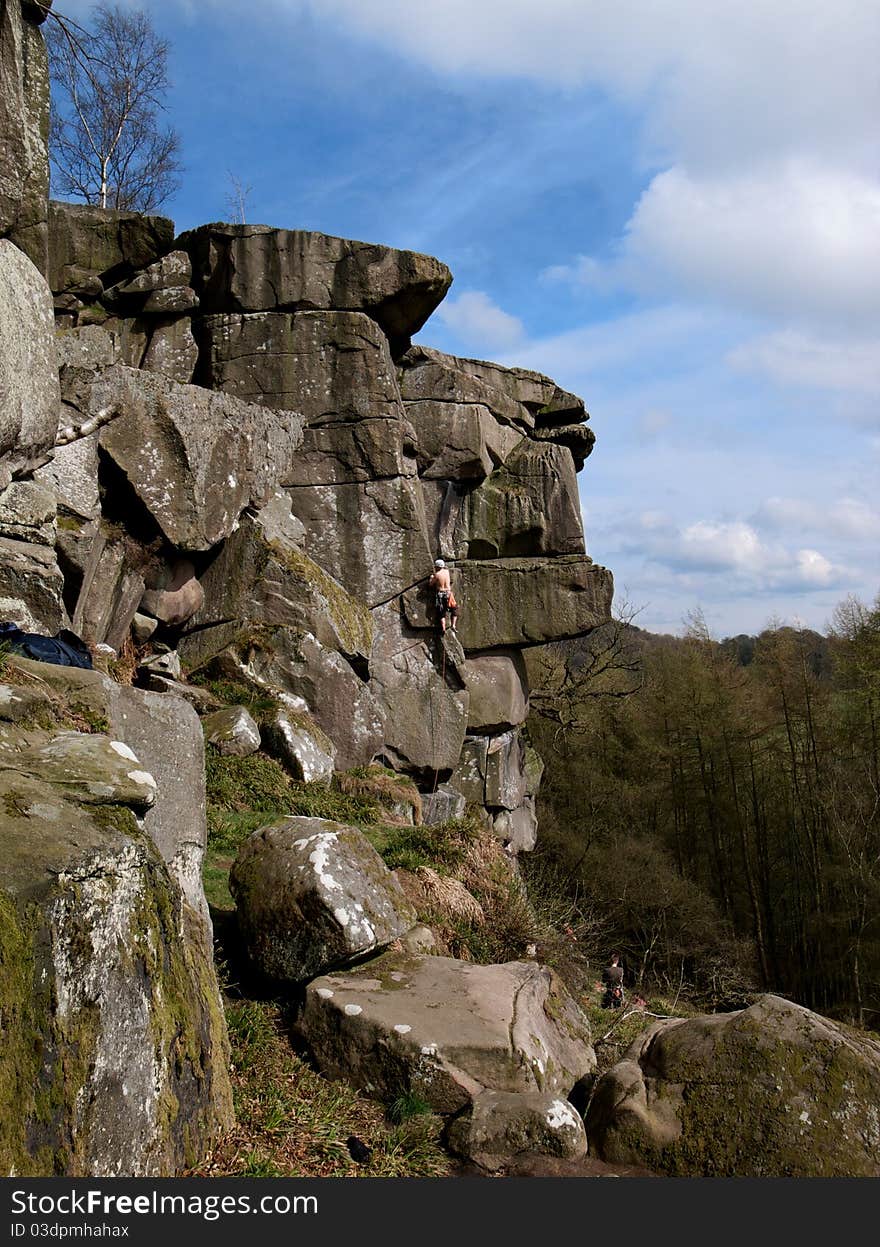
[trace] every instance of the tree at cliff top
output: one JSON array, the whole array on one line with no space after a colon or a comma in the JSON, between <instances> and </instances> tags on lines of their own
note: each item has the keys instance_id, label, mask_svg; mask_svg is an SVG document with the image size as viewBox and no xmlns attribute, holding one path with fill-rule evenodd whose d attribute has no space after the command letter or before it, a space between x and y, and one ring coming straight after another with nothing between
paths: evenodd
<instances>
[{"instance_id":1,"label":"tree at cliff top","mask_svg":"<svg viewBox=\"0 0 880 1247\"><path fill-rule=\"evenodd\" d=\"M151 213L176 189L180 140L173 127L161 125L159 116L170 84L168 73L168 42L158 37L147 14L101 3L94 9L90 31L59 17L49 25L47 36L53 93L50 126L50 151L56 192L102 207Z\"/></svg>"}]
</instances>

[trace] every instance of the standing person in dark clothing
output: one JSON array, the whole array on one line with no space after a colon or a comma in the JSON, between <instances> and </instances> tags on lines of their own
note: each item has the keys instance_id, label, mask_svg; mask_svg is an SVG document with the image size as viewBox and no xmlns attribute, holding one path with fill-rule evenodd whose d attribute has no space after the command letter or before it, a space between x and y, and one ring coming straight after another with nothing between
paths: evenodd
<instances>
[{"instance_id":1,"label":"standing person in dark clothing","mask_svg":"<svg viewBox=\"0 0 880 1247\"><path fill-rule=\"evenodd\" d=\"M602 1001L602 1008L620 1008L623 1003L623 986L624 972L620 962L619 954L615 953L611 956L609 965L603 969L601 977L604 990Z\"/></svg>"}]
</instances>

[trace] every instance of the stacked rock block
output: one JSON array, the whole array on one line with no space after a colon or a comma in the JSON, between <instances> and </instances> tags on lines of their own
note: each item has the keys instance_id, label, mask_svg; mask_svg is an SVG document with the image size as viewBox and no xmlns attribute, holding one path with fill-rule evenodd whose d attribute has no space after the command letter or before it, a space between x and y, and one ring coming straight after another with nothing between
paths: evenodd
<instances>
[{"instance_id":1,"label":"stacked rock block","mask_svg":"<svg viewBox=\"0 0 880 1247\"><path fill-rule=\"evenodd\" d=\"M321 749L338 770L376 760L414 777L426 795L426 818L442 818L474 802L512 849L532 847L536 831L534 808L540 769L521 731L529 708L523 648L588 632L608 617L613 582L585 553L576 476L594 442L582 401L539 373L446 355L411 342L451 285L449 269L431 257L302 231L213 224L178 236L167 220L54 203L50 212L50 270L58 328L64 417L51 476L65 519L61 550L66 605L79 630L118 649L129 629L151 619L187 664L284 694L323 737ZM427 578L437 554L449 560L462 609L458 639L438 636Z\"/></svg>"}]
</instances>

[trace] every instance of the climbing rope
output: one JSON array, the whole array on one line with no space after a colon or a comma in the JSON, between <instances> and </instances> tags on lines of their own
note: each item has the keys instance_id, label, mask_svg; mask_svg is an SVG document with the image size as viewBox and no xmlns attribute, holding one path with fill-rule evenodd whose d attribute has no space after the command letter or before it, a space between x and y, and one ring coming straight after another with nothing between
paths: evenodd
<instances>
[{"instance_id":1,"label":"climbing rope","mask_svg":"<svg viewBox=\"0 0 880 1247\"><path fill-rule=\"evenodd\" d=\"M444 638L445 634L441 629L440 636L440 642L442 649L442 660L441 683L445 684L446 651ZM437 792L439 773L439 765L435 770L432 790L432 794ZM435 742L433 694L431 700L432 722L432 742Z\"/></svg>"}]
</instances>

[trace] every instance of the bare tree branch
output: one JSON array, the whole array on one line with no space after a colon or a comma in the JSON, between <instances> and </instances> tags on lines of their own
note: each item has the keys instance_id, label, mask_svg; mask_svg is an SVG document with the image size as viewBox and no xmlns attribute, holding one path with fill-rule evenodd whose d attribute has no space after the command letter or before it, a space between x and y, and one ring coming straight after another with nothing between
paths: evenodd
<instances>
[{"instance_id":1,"label":"bare tree branch","mask_svg":"<svg viewBox=\"0 0 880 1247\"><path fill-rule=\"evenodd\" d=\"M155 211L178 186L180 137L172 127L160 127L158 113L165 111L164 98L170 86L167 66L170 44L157 36L146 13L103 3L94 8L91 31L50 10L49 16L54 19L47 33L53 89L50 125L50 151L56 190L99 206L143 212Z\"/></svg>"}]
</instances>

